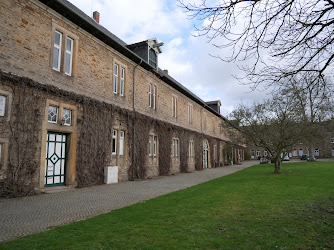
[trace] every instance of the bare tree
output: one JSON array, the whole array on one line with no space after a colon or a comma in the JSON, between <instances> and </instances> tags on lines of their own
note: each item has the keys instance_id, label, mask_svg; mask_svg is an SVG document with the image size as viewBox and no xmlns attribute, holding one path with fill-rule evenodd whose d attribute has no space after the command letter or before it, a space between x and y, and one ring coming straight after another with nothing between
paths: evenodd
<instances>
[{"instance_id":1,"label":"bare tree","mask_svg":"<svg viewBox=\"0 0 334 250\"><path fill-rule=\"evenodd\" d=\"M246 140L248 144L252 144L264 148L275 161L275 168L274 173L280 173L281 165L281 153L288 153L296 143L300 140L301 131L298 126L298 120L295 115L295 107L289 98L283 97L278 97L249 107L241 105L232 112L229 119L240 122L237 128ZM235 123L226 123L231 127L235 127Z\"/></svg>"},{"instance_id":2,"label":"bare tree","mask_svg":"<svg viewBox=\"0 0 334 250\"><path fill-rule=\"evenodd\" d=\"M186 0L178 0L181 7L192 18L203 21L201 26L196 28L197 36L206 36L212 44L218 48L228 48L231 54L218 57L227 62L243 61L248 60L248 64L238 65L244 70L246 74L244 79L246 83L252 83L253 89L263 82L268 87L284 78L303 72L315 72L311 75L318 78L331 70L334 57L334 12L334 1L330 0L223 0L216 6L208 4L206 0L202 0L197 4L185 3Z\"/></svg>"},{"instance_id":3,"label":"bare tree","mask_svg":"<svg viewBox=\"0 0 334 250\"><path fill-rule=\"evenodd\" d=\"M301 129L303 130L303 137L300 139L307 144L309 148L309 156L310 160L314 160L314 143L321 143L326 135L326 127L322 125L327 121L328 121L332 118L334 110L333 101L333 86L329 79L321 78L314 76L315 72L303 72L305 73L290 77L280 90L280 94L288 97L295 106L298 113L297 115L300 120L299 124Z\"/></svg>"}]
</instances>

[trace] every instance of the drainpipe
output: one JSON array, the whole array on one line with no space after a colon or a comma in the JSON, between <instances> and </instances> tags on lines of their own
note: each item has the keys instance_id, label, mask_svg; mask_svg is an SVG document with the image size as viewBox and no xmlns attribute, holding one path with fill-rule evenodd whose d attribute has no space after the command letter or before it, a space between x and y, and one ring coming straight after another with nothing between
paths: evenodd
<instances>
[{"instance_id":1,"label":"drainpipe","mask_svg":"<svg viewBox=\"0 0 334 250\"><path fill-rule=\"evenodd\" d=\"M134 114L132 122L133 131L132 132L132 158L131 175L131 180L133 181L135 178L134 173L135 155L135 119L135 110L136 112L135 105L135 78L136 68L142 63L142 59L140 59L140 62L134 66L133 71L133 110Z\"/></svg>"}]
</instances>

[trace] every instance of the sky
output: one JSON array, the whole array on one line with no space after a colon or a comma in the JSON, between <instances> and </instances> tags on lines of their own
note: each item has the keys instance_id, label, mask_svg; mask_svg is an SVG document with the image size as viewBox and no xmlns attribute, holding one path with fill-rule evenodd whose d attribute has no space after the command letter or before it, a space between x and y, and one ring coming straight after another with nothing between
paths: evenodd
<instances>
[{"instance_id":1,"label":"sky","mask_svg":"<svg viewBox=\"0 0 334 250\"><path fill-rule=\"evenodd\" d=\"M195 32L194 25L201 26L201 21L192 20L187 14L183 12L176 0L68 0L85 13L91 17L94 10L100 12L100 24L128 44L130 44L153 38L157 38L159 42L163 42L162 53L158 55L159 68L168 70L170 75L204 101L220 100L222 104L221 111L222 115L227 116L239 103L248 104L252 104L254 100L262 98L264 94L258 91L252 92L248 86L241 85L233 76L239 76L243 74L234 63L227 63L210 55L219 55L223 57L227 51L219 50L209 43L205 37L194 37Z\"/></svg>"}]
</instances>

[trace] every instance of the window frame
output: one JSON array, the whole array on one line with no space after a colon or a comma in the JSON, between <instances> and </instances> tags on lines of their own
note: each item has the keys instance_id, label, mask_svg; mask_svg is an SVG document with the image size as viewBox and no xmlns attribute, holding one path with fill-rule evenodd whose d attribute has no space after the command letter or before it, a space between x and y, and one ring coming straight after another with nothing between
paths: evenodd
<instances>
[{"instance_id":1,"label":"window frame","mask_svg":"<svg viewBox=\"0 0 334 250\"><path fill-rule=\"evenodd\" d=\"M52 69L59 72L61 71L61 59L62 55L63 33L56 29L54 33L53 53L52 62ZM57 61L58 67L55 67L54 65L55 53L55 49L59 49L57 50L59 51ZM57 44L56 43L56 34L57 32L60 36L60 40L59 38L60 43L59 45Z\"/></svg>"},{"instance_id":2,"label":"window frame","mask_svg":"<svg viewBox=\"0 0 334 250\"><path fill-rule=\"evenodd\" d=\"M113 93L116 94L118 93L118 76L119 66L116 62L114 65L114 84Z\"/></svg>"},{"instance_id":3,"label":"window frame","mask_svg":"<svg viewBox=\"0 0 334 250\"><path fill-rule=\"evenodd\" d=\"M157 142L158 144L157 140L157 136L154 135L153 138L153 157L156 157L157 155Z\"/></svg>"},{"instance_id":4,"label":"window frame","mask_svg":"<svg viewBox=\"0 0 334 250\"><path fill-rule=\"evenodd\" d=\"M125 75L125 68L121 66L120 75L120 96L124 96L124 91Z\"/></svg>"},{"instance_id":5,"label":"window frame","mask_svg":"<svg viewBox=\"0 0 334 250\"><path fill-rule=\"evenodd\" d=\"M124 144L125 140L125 132L124 130L120 130L119 146L119 155L122 156L124 155L124 148L125 142Z\"/></svg>"},{"instance_id":6,"label":"window frame","mask_svg":"<svg viewBox=\"0 0 334 250\"><path fill-rule=\"evenodd\" d=\"M193 124L193 105L189 103L188 106L188 124L191 124L189 125Z\"/></svg>"},{"instance_id":7,"label":"window frame","mask_svg":"<svg viewBox=\"0 0 334 250\"><path fill-rule=\"evenodd\" d=\"M112 140L112 155L117 155L117 136L118 132L117 134L118 131L115 129L113 129Z\"/></svg>"},{"instance_id":8,"label":"window frame","mask_svg":"<svg viewBox=\"0 0 334 250\"><path fill-rule=\"evenodd\" d=\"M74 39L70 38L72 37L66 36L66 43L65 54L65 58L64 58L65 60L64 73L69 76L73 75L72 74L73 58ZM66 69L67 67L67 55L71 56L70 57L69 71L68 73ZM68 50L67 42L70 41L71 43L71 50Z\"/></svg>"},{"instance_id":9,"label":"window frame","mask_svg":"<svg viewBox=\"0 0 334 250\"><path fill-rule=\"evenodd\" d=\"M174 158L178 158L179 156L179 139L177 138L173 138L172 141L172 157Z\"/></svg>"},{"instance_id":10,"label":"window frame","mask_svg":"<svg viewBox=\"0 0 334 250\"><path fill-rule=\"evenodd\" d=\"M61 125L67 126L71 126L72 124L72 110L67 108L63 108L62 113L62 122L64 120L64 122L61 123L63 124ZM70 123L66 123L66 120L65 120L64 119L64 115L65 111L64 113L65 109L67 111L69 111L69 117Z\"/></svg>"},{"instance_id":11,"label":"window frame","mask_svg":"<svg viewBox=\"0 0 334 250\"><path fill-rule=\"evenodd\" d=\"M3 105L1 109L0 110L0 117L6 117L7 101L8 97L7 96L0 93L0 99L0 103L3 103ZM1 101L2 98L3 101Z\"/></svg>"},{"instance_id":12,"label":"window frame","mask_svg":"<svg viewBox=\"0 0 334 250\"><path fill-rule=\"evenodd\" d=\"M150 156L154 155L152 153L152 143L153 135L149 135L149 156Z\"/></svg>"},{"instance_id":13,"label":"window frame","mask_svg":"<svg viewBox=\"0 0 334 250\"><path fill-rule=\"evenodd\" d=\"M154 68L156 69L158 64L158 57L156 51L154 49L150 48L149 51L149 65L150 65ZM152 59L151 55L155 55L154 56Z\"/></svg>"},{"instance_id":14,"label":"window frame","mask_svg":"<svg viewBox=\"0 0 334 250\"><path fill-rule=\"evenodd\" d=\"M177 97L173 95L172 96L172 117L177 118Z\"/></svg>"},{"instance_id":15,"label":"window frame","mask_svg":"<svg viewBox=\"0 0 334 250\"><path fill-rule=\"evenodd\" d=\"M49 104L48 107L48 117L47 122L49 123L56 124L58 123L59 111L59 107L54 105ZM50 107L52 107L56 109L56 115L55 113L56 119L56 121L49 120Z\"/></svg>"}]
</instances>

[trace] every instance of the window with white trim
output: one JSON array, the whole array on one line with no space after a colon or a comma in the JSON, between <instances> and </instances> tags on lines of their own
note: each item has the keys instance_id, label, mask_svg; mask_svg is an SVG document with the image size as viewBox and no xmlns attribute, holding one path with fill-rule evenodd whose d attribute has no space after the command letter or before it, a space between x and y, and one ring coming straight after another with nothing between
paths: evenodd
<instances>
[{"instance_id":1,"label":"window with white trim","mask_svg":"<svg viewBox=\"0 0 334 250\"><path fill-rule=\"evenodd\" d=\"M73 52L73 39L68 37L66 39L66 47L65 64L65 74L71 76L72 72L72 68Z\"/></svg>"},{"instance_id":2,"label":"window with white trim","mask_svg":"<svg viewBox=\"0 0 334 250\"><path fill-rule=\"evenodd\" d=\"M124 141L125 133L122 129L120 132L119 147L119 155L122 156L124 155Z\"/></svg>"},{"instance_id":3,"label":"window with white trim","mask_svg":"<svg viewBox=\"0 0 334 250\"><path fill-rule=\"evenodd\" d=\"M189 157L192 158L194 157L194 144L193 140L190 140L189 143Z\"/></svg>"},{"instance_id":4,"label":"window with white trim","mask_svg":"<svg viewBox=\"0 0 334 250\"><path fill-rule=\"evenodd\" d=\"M191 125L193 122L193 105L192 104L188 104L188 123Z\"/></svg>"},{"instance_id":5,"label":"window with white trim","mask_svg":"<svg viewBox=\"0 0 334 250\"><path fill-rule=\"evenodd\" d=\"M172 156L176 158L179 156L179 140L178 138L174 138L172 141Z\"/></svg>"},{"instance_id":6,"label":"window with white trim","mask_svg":"<svg viewBox=\"0 0 334 250\"><path fill-rule=\"evenodd\" d=\"M51 123L57 123L58 119L58 107L49 105L48 110L48 122Z\"/></svg>"},{"instance_id":7,"label":"window with white trim","mask_svg":"<svg viewBox=\"0 0 334 250\"><path fill-rule=\"evenodd\" d=\"M334 156L334 148L332 148L332 156Z\"/></svg>"},{"instance_id":8,"label":"window with white trim","mask_svg":"<svg viewBox=\"0 0 334 250\"><path fill-rule=\"evenodd\" d=\"M259 157L261 155L259 150L256 151L256 156Z\"/></svg>"},{"instance_id":9,"label":"window with white trim","mask_svg":"<svg viewBox=\"0 0 334 250\"><path fill-rule=\"evenodd\" d=\"M153 156L156 157L157 153L157 136L153 136Z\"/></svg>"},{"instance_id":10,"label":"window with white trim","mask_svg":"<svg viewBox=\"0 0 334 250\"><path fill-rule=\"evenodd\" d=\"M264 153L264 157L267 157L268 155L268 153L265 149Z\"/></svg>"},{"instance_id":11,"label":"window with white trim","mask_svg":"<svg viewBox=\"0 0 334 250\"><path fill-rule=\"evenodd\" d=\"M74 38L71 37L67 34L60 31L56 29L54 30L53 45L52 65L52 69L59 72L63 72L65 75L72 76L73 74L73 67L74 45Z\"/></svg>"},{"instance_id":12,"label":"window with white trim","mask_svg":"<svg viewBox=\"0 0 334 250\"><path fill-rule=\"evenodd\" d=\"M149 156L152 157L150 156L156 157L157 155L157 145L158 141L157 140L157 136L153 135L150 135L149 138Z\"/></svg>"},{"instance_id":13,"label":"window with white trim","mask_svg":"<svg viewBox=\"0 0 334 250\"><path fill-rule=\"evenodd\" d=\"M293 156L297 156L297 149L293 149Z\"/></svg>"},{"instance_id":14,"label":"window with white trim","mask_svg":"<svg viewBox=\"0 0 334 250\"><path fill-rule=\"evenodd\" d=\"M120 96L124 96L124 82L125 74L125 70L122 66L121 68L121 72L120 81Z\"/></svg>"},{"instance_id":15,"label":"window with white trim","mask_svg":"<svg viewBox=\"0 0 334 250\"><path fill-rule=\"evenodd\" d=\"M116 155L117 151L117 130L113 130L112 143L112 155Z\"/></svg>"},{"instance_id":16,"label":"window with white trim","mask_svg":"<svg viewBox=\"0 0 334 250\"><path fill-rule=\"evenodd\" d=\"M334 143L334 136L332 136L331 139L331 143Z\"/></svg>"},{"instance_id":17,"label":"window with white trim","mask_svg":"<svg viewBox=\"0 0 334 250\"><path fill-rule=\"evenodd\" d=\"M118 90L118 71L119 67L118 64L115 64L114 67L114 93L117 94Z\"/></svg>"},{"instance_id":18,"label":"window with white trim","mask_svg":"<svg viewBox=\"0 0 334 250\"><path fill-rule=\"evenodd\" d=\"M60 71L61 60L61 56L62 38L62 33L56 30L55 33L54 38L54 42L53 59L53 69L57 71Z\"/></svg>"},{"instance_id":19,"label":"window with white trim","mask_svg":"<svg viewBox=\"0 0 334 250\"><path fill-rule=\"evenodd\" d=\"M172 117L175 117L176 119L177 115L177 97L173 95L172 98Z\"/></svg>"},{"instance_id":20,"label":"window with white trim","mask_svg":"<svg viewBox=\"0 0 334 250\"><path fill-rule=\"evenodd\" d=\"M149 87L149 107L153 109L156 109L156 86L152 84L150 84Z\"/></svg>"},{"instance_id":21,"label":"window with white trim","mask_svg":"<svg viewBox=\"0 0 334 250\"><path fill-rule=\"evenodd\" d=\"M72 110L68 109L65 109L64 107L63 112L62 125L69 126L71 126L72 114Z\"/></svg>"},{"instance_id":22,"label":"window with white trim","mask_svg":"<svg viewBox=\"0 0 334 250\"><path fill-rule=\"evenodd\" d=\"M0 95L0 117L4 117L6 113L6 105L7 97L2 95Z\"/></svg>"}]
</instances>

